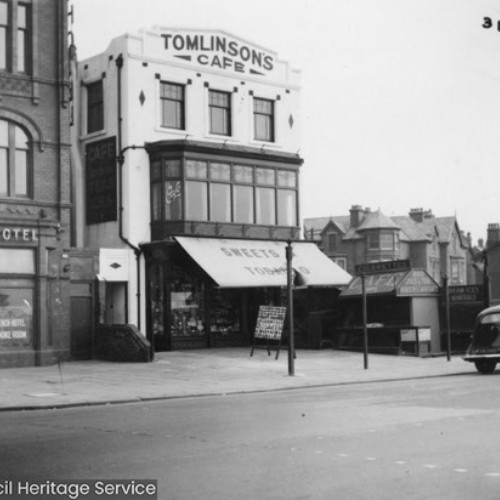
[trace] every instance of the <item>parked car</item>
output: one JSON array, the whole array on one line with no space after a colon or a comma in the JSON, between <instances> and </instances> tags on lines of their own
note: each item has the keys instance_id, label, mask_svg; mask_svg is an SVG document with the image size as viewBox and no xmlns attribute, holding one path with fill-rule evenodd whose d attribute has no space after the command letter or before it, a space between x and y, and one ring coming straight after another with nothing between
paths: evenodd
<instances>
[{"instance_id":1,"label":"parked car","mask_svg":"<svg viewBox=\"0 0 500 500\"><path fill-rule=\"evenodd\" d=\"M494 372L497 364L500 360L500 306L495 306L483 310L478 315L475 321L471 344L469 346L463 358L466 361L474 363L477 370L483 374L490 374Z\"/></svg>"}]
</instances>

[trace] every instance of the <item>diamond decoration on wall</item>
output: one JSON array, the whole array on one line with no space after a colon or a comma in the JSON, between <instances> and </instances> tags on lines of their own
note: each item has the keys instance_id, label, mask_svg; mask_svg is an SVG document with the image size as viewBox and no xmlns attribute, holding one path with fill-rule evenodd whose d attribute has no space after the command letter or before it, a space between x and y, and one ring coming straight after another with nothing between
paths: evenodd
<instances>
[{"instance_id":1,"label":"diamond decoration on wall","mask_svg":"<svg viewBox=\"0 0 500 500\"><path fill-rule=\"evenodd\" d=\"M294 121L292 114L290 114L288 122L291 129L292 127L293 129Z\"/></svg>"},{"instance_id":2,"label":"diamond decoration on wall","mask_svg":"<svg viewBox=\"0 0 500 500\"><path fill-rule=\"evenodd\" d=\"M146 99L144 92L141 90L139 97L139 100L141 104L141 106L143 106Z\"/></svg>"}]
</instances>

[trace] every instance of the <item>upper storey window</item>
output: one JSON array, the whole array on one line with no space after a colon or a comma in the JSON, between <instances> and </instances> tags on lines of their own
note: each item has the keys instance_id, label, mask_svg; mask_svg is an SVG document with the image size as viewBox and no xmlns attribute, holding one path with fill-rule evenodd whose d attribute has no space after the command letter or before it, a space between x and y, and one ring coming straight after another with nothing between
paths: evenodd
<instances>
[{"instance_id":1,"label":"upper storey window","mask_svg":"<svg viewBox=\"0 0 500 500\"><path fill-rule=\"evenodd\" d=\"M161 123L163 127L165 127L182 130L185 129L185 95L184 86L182 85L166 82L161 82L160 94L161 104Z\"/></svg>"},{"instance_id":2,"label":"upper storey window","mask_svg":"<svg viewBox=\"0 0 500 500\"><path fill-rule=\"evenodd\" d=\"M104 113L103 90L103 84L102 80L88 85L87 88L87 133L91 133L103 130L104 128Z\"/></svg>"},{"instance_id":3,"label":"upper storey window","mask_svg":"<svg viewBox=\"0 0 500 500\"><path fill-rule=\"evenodd\" d=\"M31 45L31 25L30 20L31 9L29 4L20 2L16 0L9 2L4 0L0 0L0 70L15 73L26 74L30 73Z\"/></svg>"},{"instance_id":4,"label":"upper storey window","mask_svg":"<svg viewBox=\"0 0 500 500\"><path fill-rule=\"evenodd\" d=\"M21 128L13 123L5 120L0 120L0 197L19 198L26 198L30 197L30 160L31 154L29 138Z\"/></svg>"},{"instance_id":5,"label":"upper storey window","mask_svg":"<svg viewBox=\"0 0 500 500\"><path fill-rule=\"evenodd\" d=\"M255 140L270 142L274 142L274 128L275 118L274 101L266 99L254 98L254 136Z\"/></svg>"},{"instance_id":6,"label":"upper storey window","mask_svg":"<svg viewBox=\"0 0 500 500\"><path fill-rule=\"evenodd\" d=\"M209 93L210 128L210 133L215 134L229 136L231 135L231 98L230 93L212 90Z\"/></svg>"}]
</instances>

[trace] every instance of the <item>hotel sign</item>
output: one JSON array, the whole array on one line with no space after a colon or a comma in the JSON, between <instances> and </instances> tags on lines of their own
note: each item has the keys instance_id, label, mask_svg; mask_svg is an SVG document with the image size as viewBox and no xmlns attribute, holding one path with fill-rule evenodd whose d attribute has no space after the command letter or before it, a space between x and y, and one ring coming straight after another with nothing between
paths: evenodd
<instances>
[{"instance_id":1,"label":"hotel sign","mask_svg":"<svg viewBox=\"0 0 500 500\"><path fill-rule=\"evenodd\" d=\"M167 53L178 59L214 69L226 70L241 73L264 76L269 74L274 69L275 59L273 54L265 50L224 34L208 34L172 32L174 33L163 33L164 48Z\"/></svg>"},{"instance_id":2,"label":"hotel sign","mask_svg":"<svg viewBox=\"0 0 500 500\"><path fill-rule=\"evenodd\" d=\"M33 242L38 241L37 231L35 229L27 228L4 228L0 227L0 242Z\"/></svg>"}]
</instances>

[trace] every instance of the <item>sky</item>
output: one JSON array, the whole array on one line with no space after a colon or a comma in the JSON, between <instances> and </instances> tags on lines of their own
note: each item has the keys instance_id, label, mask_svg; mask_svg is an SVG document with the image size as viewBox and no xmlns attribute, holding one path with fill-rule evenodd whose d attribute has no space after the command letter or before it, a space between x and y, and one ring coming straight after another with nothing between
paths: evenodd
<instances>
[{"instance_id":1,"label":"sky","mask_svg":"<svg viewBox=\"0 0 500 500\"><path fill-rule=\"evenodd\" d=\"M118 0L70 0L74 10L72 29L80 60L104 51L111 39L124 33L154 26L224 30L276 52L279 57L301 71L301 93L302 139L299 153L304 160L301 175L301 218L347 215L352 205L361 205L391 216L407 214L413 207L431 211L437 216L456 216L461 230L472 233L473 242L486 237L488 224L500 222L500 88L500 0ZM492 18L493 26L487 29L483 27L485 17Z\"/></svg>"}]
</instances>

